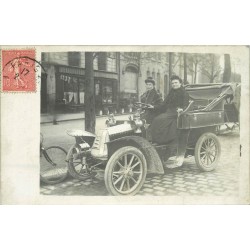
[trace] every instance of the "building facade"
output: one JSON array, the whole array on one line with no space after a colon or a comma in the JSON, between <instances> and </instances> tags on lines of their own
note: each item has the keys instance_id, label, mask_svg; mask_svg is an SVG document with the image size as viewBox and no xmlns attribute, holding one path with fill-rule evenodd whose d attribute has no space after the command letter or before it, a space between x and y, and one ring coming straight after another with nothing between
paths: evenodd
<instances>
[{"instance_id":1,"label":"building facade","mask_svg":"<svg viewBox=\"0 0 250 250\"><path fill-rule=\"evenodd\" d=\"M169 80L171 75L175 74L183 78L183 54L179 53L155 52L96 52L94 55L93 67L94 71L95 98L96 114L108 113L110 109L117 112L131 112L134 102L140 101L140 96L146 91L145 84L145 79L150 76L154 78L156 83L156 88L161 94L164 100L172 87ZM42 63L47 73L42 75L41 98L41 113L51 113L51 107L56 106L57 112L81 112L84 110L85 84L85 52L50 52L46 53L42 53ZM193 74L191 69L187 73L187 81L193 83Z\"/></svg>"},{"instance_id":2,"label":"building facade","mask_svg":"<svg viewBox=\"0 0 250 250\"><path fill-rule=\"evenodd\" d=\"M41 113L50 113L50 106L56 105L57 111L64 112L75 112L84 110L85 82L85 52L59 52L51 53L42 53L42 63L47 73L42 75L41 98ZM94 73L95 94L96 108L99 111L106 110L108 106L115 106L117 103L117 94L118 76L117 53L113 52L109 53L101 52L96 55L93 63Z\"/></svg>"}]
</instances>

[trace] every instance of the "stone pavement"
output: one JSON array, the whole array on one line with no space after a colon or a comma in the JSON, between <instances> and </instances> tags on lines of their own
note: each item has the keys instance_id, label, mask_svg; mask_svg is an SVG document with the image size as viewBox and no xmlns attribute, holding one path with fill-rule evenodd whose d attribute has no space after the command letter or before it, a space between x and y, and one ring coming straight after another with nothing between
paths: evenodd
<instances>
[{"instance_id":1,"label":"stone pavement","mask_svg":"<svg viewBox=\"0 0 250 250\"><path fill-rule=\"evenodd\" d=\"M177 196L198 195L229 196L238 196L239 180L239 162L240 158L239 153L239 131L234 131L226 134L218 136L221 143L221 159L218 167L215 171L209 172L201 172L196 165L193 157L185 159L183 166L175 169L166 169L164 175L156 175L151 177L147 177L143 187L137 195L148 196L166 196L173 195ZM65 182L59 184L47 186L43 185L41 188L41 194L48 195L73 195L96 196L104 196L109 195L105 187L104 180L95 178L85 181L80 181L69 177Z\"/></svg>"},{"instance_id":2,"label":"stone pavement","mask_svg":"<svg viewBox=\"0 0 250 250\"><path fill-rule=\"evenodd\" d=\"M225 169L221 166L218 170L211 172L201 172L196 166L194 162L194 158L193 157L185 161L184 165L180 168L176 169L168 169L163 176L155 176L151 178L147 178L144 185L141 190L138 194L141 195L176 195L180 196L185 195L211 195L236 196L238 192L237 170L234 167Z\"/></svg>"}]
</instances>

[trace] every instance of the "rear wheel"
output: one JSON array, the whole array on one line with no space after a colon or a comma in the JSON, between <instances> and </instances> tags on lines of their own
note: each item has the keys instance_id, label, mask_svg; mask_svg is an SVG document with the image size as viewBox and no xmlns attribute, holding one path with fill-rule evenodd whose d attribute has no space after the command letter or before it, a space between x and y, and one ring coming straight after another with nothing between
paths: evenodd
<instances>
[{"instance_id":1,"label":"rear wheel","mask_svg":"<svg viewBox=\"0 0 250 250\"><path fill-rule=\"evenodd\" d=\"M119 149L112 155L107 164L104 177L106 187L110 194L115 195L135 195L141 188L145 180L147 171L147 163L145 158L141 151L137 148L130 146L126 146L128 147L123 147Z\"/></svg>"},{"instance_id":2,"label":"rear wheel","mask_svg":"<svg viewBox=\"0 0 250 250\"><path fill-rule=\"evenodd\" d=\"M212 133L204 133L206 134L201 135L196 144L195 149L195 160L197 165L201 170L206 171L210 171L214 170L217 166L219 159L220 159L221 149L220 143L216 135Z\"/></svg>"},{"instance_id":3,"label":"rear wheel","mask_svg":"<svg viewBox=\"0 0 250 250\"><path fill-rule=\"evenodd\" d=\"M66 179L68 175L68 168L65 161L67 152L62 148L58 146L52 146L47 148L43 151L43 152L41 156L40 163L40 179L43 183L48 184L54 184L59 183Z\"/></svg>"}]
</instances>

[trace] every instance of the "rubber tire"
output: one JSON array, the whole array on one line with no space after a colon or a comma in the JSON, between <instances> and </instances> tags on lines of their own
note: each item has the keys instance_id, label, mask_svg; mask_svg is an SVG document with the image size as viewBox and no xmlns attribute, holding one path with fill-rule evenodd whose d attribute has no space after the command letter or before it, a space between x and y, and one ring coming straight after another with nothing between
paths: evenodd
<instances>
[{"instance_id":1,"label":"rubber tire","mask_svg":"<svg viewBox=\"0 0 250 250\"><path fill-rule=\"evenodd\" d=\"M45 178L40 174L40 181L45 184L56 184L61 182L65 180L68 176L68 169L67 172L59 178L60 179L54 180L52 181ZM46 151L50 149L57 149L62 151L65 155L65 159L66 159L67 151L61 147L57 146L51 146L44 149L44 151ZM46 158L45 157L44 154L42 157ZM41 166L40 167L41 169Z\"/></svg>"},{"instance_id":2,"label":"rubber tire","mask_svg":"<svg viewBox=\"0 0 250 250\"><path fill-rule=\"evenodd\" d=\"M75 171L75 167L74 169L73 164L70 163L70 160L68 160L68 169L70 176L74 178L79 180L83 180L83 181L91 178L95 176L96 173L88 174L90 175L86 176L79 175L77 171ZM68 157L69 159L72 154L72 152L74 148L73 146L68 153Z\"/></svg>"},{"instance_id":3,"label":"rubber tire","mask_svg":"<svg viewBox=\"0 0 250 250\"><path fill-rule=\"evenodd\" d=\"M147 172L147 162L145 157L141 151L137 148L132 146L128 146L120 148L116 151L115 151L108 161L105 170L104 179L106 188L111 195L118 196L131 196L137 194L140 190L145 180ZM124 153L128 154L129 153L135 154L142 162L142 178L138 186L131 193L123 194L117 191L113 185L112 180L112 172L116 162Z\"/></svg>"},{"instance_id":4,"label":"rubber tire","mask_svg":"<svg viewBox=\"0 0 250 250\"><path fill-rule=\"evenodd\" d=\"M201 135L198 140L195 147L195 161L197 165L200 170L208 172L211 171L215 170L218 164L219 158L220 160L221 150L221 146L217 136L215 134L211 133L205 133ZM201 161L200 156L200 150L203 143L205 139L209 139L207 138L212 138L214 141L217 148L217 155L215 160L209 167L204 165Z\"/></svg>"}]
</instances>

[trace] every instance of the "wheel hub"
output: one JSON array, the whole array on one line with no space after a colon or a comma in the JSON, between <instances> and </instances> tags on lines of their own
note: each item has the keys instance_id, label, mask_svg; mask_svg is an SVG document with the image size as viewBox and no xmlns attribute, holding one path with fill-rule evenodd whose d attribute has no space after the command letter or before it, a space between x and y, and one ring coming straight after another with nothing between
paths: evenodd
<instances>
[{"instance_id":1,"label":"wheel hub","mask_svg":"<svg viewBox=\"0 0 250 250\"><path fill-rule=\"evenodd\" d=\"M206 153L207 155L211 155L213 151L214 150L210 147L206 149Z\"/></svg>"},{"instance_id":2,"label":"wheel hub","mask_svg":"<svg viewBox=\"0 0 250 250\"><path fill-rule=\"evenodd\" d=\"M123 174L125 178L129 178L129 177L133 176L133 172L130 167L126 167L128 168L125 168L124 173L125 174Z\"/></svg>"}]
</instances>

